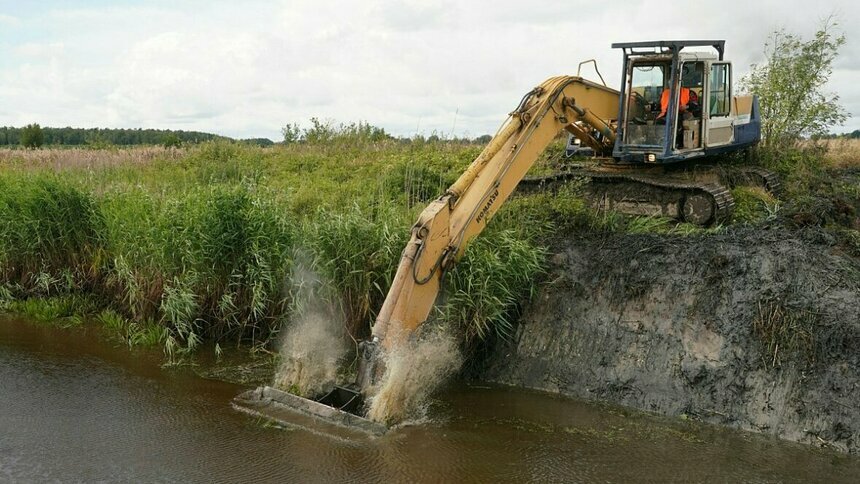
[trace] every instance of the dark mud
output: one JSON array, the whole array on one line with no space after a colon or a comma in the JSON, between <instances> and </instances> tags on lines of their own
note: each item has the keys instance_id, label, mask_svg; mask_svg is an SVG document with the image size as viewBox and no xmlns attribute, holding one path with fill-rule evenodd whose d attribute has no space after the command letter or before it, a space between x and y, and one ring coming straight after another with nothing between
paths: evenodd
<instances>
[{"instance_id":1,"label":"dark mud","mask_svg":"<svg viewBox=\"0 0 860 484\"><path fill-rule=\"evenodd\" d=\"M860 261L845 252L825 230L814 228L791 232L781 227L758 227L714 235L683 237L636 235L607 238L565 238L556 244L547 281L525 313L513 341L496 347L480 377L496 382L619 404L671 416L695 419L773 435L791 440L860 454Z\"/></svg>"}]
</instances>

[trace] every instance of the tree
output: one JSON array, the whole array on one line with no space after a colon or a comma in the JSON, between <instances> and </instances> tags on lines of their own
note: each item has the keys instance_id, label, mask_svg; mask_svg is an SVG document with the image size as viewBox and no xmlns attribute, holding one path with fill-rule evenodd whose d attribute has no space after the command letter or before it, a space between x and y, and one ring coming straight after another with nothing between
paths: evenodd
<instances>
[{"instance_id":1,"label":"tree","mask_svg":"<svg viewBox=\"0 0 860 484\"><path fill-rule=\"evenodd\" d=\"M263 147L268 147L274 145L273 141L267 138L249 138L240 140L243 143L256 146Z\"/></svg>"},{"instance_id":2,"label":"tree","mask_svg":"<svg viewBox=\"0 0 860 484\"><path fill-rule=\"evenodd\" d=\"M289 144L298 142L301 138L301 131L298 124L294 123L290 124L289 123L281 129L284 139L284 144Z\"/></svg>"},{"instance_id":3,"label":"tree","mask_svg":"<svg viewBox=\"0 0 860 484\"><path fill-rule=\"evenodd\" d=\"M20 140L21 145L27 148L33 149L41 147L44 141L44 135L42 129L38 123L26 125L21 131Z\"/></svg>"},{"instance_id":4,"label":"tree","mask_svg":"<svg viewBox=\"0 0 860 484\"><path fill-rule=\"evenodd\" d=\"M332 120L321 121L318 117L311 117L310 119L311 127L304 130L303 137L304 141L310 144L324 144L332 141L337 136L337 131Z\"/></svg>"},{"instance_id":5,"label":"tree","mask_svg":"<svg viewBox=\"0 0 860 484\"><path fill-rule=\"evenodd\" d=\"M106 150L114 146L108 130L104 130L94 129L91 134L87 136L86 143L88 148L96 150Z\"/></svg>"},{"instance_id":6,"label":"tree","mask_svg":"<svg viewBox=\"0 0 860 484\"><path fill-rule=\"evenodd\" d=\"M839 96L834 93L824 93L823 88L832 73L832 62L837 56L839 48L845 43L845 37L834 33L838 24L832 16L823 21L821 26L812 38L807 40L781 29L773 32L765 45L766 63L762 65L753 64L751 72L740 81L750 92L759 96L762 119L762 132L764 145L770 147L792 146L800 138L827 133L828 127L840 125L847 119L846 111L839 103Z\"/></svg>"},{"instance_id":7,"label":"tree","mask_svg":"<svg viewBox=\"0 0 860 484\"><path fill-rule=\"evenodd\" d=\"M162 145L166 148L178 148L181 146L182 142L178 135L172 132L168 132L163 138Z\"/></svg>"}]
</instances>

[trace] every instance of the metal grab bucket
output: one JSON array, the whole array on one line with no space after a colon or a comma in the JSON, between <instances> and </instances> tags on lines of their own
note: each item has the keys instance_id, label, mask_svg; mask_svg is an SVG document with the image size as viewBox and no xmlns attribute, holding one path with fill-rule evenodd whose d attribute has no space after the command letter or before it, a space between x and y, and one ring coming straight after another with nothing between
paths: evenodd
<instances>
[{"instance_id":1,"label":"metal grab bucket","mask_svg":"<svg viewBox=\"0 0 860 484\"><path fill-rule=\"evenodd\" d=\"M243 393L235 397L232 402L233 408L247 414L267 419L289 427L296 427L331 436L349 438L354 438L356 433L373 436L381 436L387 432L388 426L369 420L358 414L361 410L363 405L361 394L356 390L345 387L336 387L317 401L301 397L267 386L263 386Z\"/></svg>"},{"instance_id":2,"label":"metal grab bucket","mask_svg":"<svg viewBox=\"0 0 860 484\"><path fill-rule=\"evenodd\" d=\"M335 386L331 391L315 401L354 415L360 416L359 412L363 404L363 398L358 390L339 386Z\"/></svg>"}]
</instances>

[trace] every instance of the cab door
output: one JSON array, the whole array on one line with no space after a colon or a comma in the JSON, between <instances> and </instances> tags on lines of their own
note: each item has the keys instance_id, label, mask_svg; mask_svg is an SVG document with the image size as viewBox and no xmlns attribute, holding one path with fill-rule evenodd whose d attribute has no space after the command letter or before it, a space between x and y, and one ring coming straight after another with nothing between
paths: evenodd
<instances>
[{"instance_id":1,"label":"cab door","mask_svg":"<svg viewBox=\"0 0 860 484\"><path fill-rule=\"evenodd\" d=\"M703 114L703 118L706 118L706 133L704 139L706 148L724 145L733 142L734 134L734 119L732 115L731 102L732 97L731 87L732 83L731 70L731 62L710 62L707 71L708 80L706 84Z\"/></svg>"}]
</instances>

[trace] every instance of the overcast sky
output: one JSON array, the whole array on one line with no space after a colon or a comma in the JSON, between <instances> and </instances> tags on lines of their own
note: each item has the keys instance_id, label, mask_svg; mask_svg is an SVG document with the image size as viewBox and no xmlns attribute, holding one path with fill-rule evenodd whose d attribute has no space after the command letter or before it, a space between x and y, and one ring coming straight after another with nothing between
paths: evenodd
<instances>
[{"instance_id":1,"label":"overcast sky","mask_svg":"<svg viewBox=\"0 0 860 484\"><path fill-rule=\"evenodd\" d=\"M494 131L525 92L549 76L576 73L578 62L595 57L608 84L617 88L620 76L620 52L609 47L612 42L683 38L726 39L726 57L734 62L737 78L753 63L763 61L763 46L769 32L782 27L809 37L824 16L834 13L848 39L836 63L828 90L837 93L852 117L838 132L860 129L860 0L819 0L684 2L662 1L436 1L166 1L46 1L0 0L0 125L19 126L36 121L44 126L163 128L207 131L234 137L267 137L278 141L282 125L297 122L306 127L311 116L343 122L364 120L397 135L428 134L476 136Z\"/></svg>"}]
</instances>

